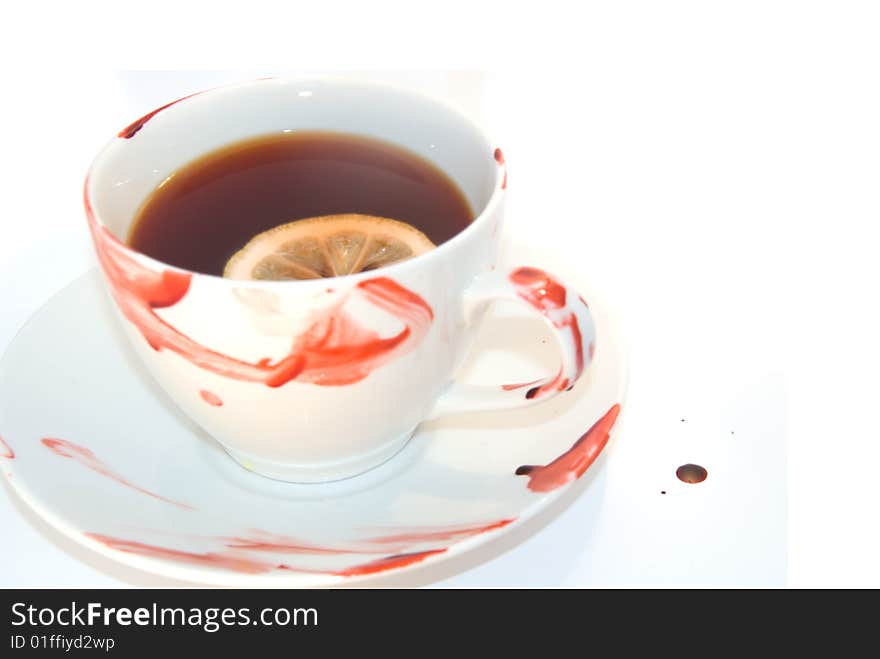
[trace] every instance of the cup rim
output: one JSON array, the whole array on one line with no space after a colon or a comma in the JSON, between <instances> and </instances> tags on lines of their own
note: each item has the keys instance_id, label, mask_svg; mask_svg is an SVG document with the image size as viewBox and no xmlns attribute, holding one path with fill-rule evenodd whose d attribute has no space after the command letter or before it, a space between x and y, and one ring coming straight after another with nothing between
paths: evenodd
<instances>
[{"instance_id":1,"label":"cup rim","mask_svg":"<svg viewBox=\"0 0 880 659\"><path fill-rule=\"evenodd\" d=\"M310 280L250 280L234 279L184 268L159 260L131 247L103 222L91 201L92 172L122 137L121 132L106 142L94 157L87 171L83 187L83 199L87 220L108 232L127 255L138 260L153 270L167 270L195 276L208 281L221 282L225 285L276 288L295 286L302 289L319 286L324 287L330 282L352 282L404 273L431 259L436 260L466 241L479 230L479 226L486 224L500 203L506 190L506 161L497 159L502 150L496 146L493 155L497 163L492 194L481 210L467 226L451 238L425 253L375 270ZM178 105L194 97L202 97L212 93L234 90L267 83L299 83L311 81L331 82L391 91L398 94L408 95L441 107L474 130L490 147L498 142L470 116L445 99L392 82L354 79L343 75L303 75L266 77L221 85L192 93L158 107L126 127L128 128L161 112L171 112Z\"/></svg>"}]
</instances>

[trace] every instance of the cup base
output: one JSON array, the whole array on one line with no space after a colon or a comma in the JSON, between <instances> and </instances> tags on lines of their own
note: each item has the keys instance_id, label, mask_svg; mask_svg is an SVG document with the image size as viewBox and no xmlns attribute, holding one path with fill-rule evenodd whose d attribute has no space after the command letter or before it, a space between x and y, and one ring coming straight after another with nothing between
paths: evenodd
<instances>
[{"instance_id":1,"label":"cup base","mask_svg":"<svg viewBox=\"0 0 880 659\"><path fill-rule=\"evenodd\" d=\"M359 475L381 465L400 451L414 434L414 428L383 445L380 448L348 460L313 464L284 463L257 458L250 454L232 449L225 446L223 448L230 457L243 468L258 475L275 480L291 483L303 484L324 483L342 480Z\"/></svg>"}]
</instances>

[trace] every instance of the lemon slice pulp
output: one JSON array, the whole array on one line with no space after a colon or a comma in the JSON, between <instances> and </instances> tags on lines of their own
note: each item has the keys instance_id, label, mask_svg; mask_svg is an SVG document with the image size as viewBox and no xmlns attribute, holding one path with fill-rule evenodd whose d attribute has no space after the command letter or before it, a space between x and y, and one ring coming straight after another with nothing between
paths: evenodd
<instances>
[{"instance_id":1,"label":"lemon slice pulp","mask_svg":"<svg viewBox=\"0 0 880 659\"><path fill-rule=\"evenodd\" d=\"M383 217L357 214L341 214L302 219L272 228L257 235L229 259L222 274L225 278L248 280L280 280L325 278L357 273L380 268L424 253L436 247L422 232L407 223Z\"/></svg>"}]
</instances>

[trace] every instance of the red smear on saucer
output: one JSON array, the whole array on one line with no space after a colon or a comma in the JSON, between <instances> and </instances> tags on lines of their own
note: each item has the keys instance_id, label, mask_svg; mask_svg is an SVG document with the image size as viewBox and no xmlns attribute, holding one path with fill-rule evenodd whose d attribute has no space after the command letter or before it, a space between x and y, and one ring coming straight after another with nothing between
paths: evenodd
<instances>
[{"instance_id":1,"label":"red smear on saucer","mask_svg":"<svg viewBox=\"0 0 880 659\"><path fill-rule=\"evenodd\" d=\"M4 440L2 436L0 436L0 457L7 459L15 459L15 454L13 450Z\"/></svg>"},{"instance_id":2,"label":"red smear on saucer","mask_svg":"<svg viewBox=\"0 0 880 659\"><path fill-rule=\"evenodd\" d=\"M371 538L369 542L379 544L402 543L417 543L433 541L458 541L465 538L502 528L516 520L513 519L504 519L484 525L473 526L424 527L395 534Z\"/></svg>"},{"instance_id":3,"label":"red smear on saucer","mask_svg":"<svg viewBox=\"0 0 880 659\"><path fill-rule=\"evenodd\" d=\"M510 391L522 388L529 387L541 382L541 380L535 380L529 382L521 383L507 384L501 385L502 390L506 391Z\"/></svg>"},{"instance_id":4,"label":"red smear on saucer","mask_svg":"<svg viewBox=\"0 0 880 659\"><path fill-rule=\"evenodd\" d=\"M529 479L528 488L535 492L549 492L577 479L590 467L609 440L611 430L620 412L620 405L616 404L589 429L569 450L547 465L541 466L524 465L518 468L515 473L519 475L527 475Z\"/></svg>"},{"instance_id":5,"label":"red smear on saucer","mask_svg":"<svg viewBox=\"0 0 880 659\"><path fill-rule=\"evenodd\" d=\"M197 553L165 548L134 541L125 540L94 533L85 533L86 536L116 550L148 557L163 559L222 569L251 574L265 573L276 570L289 570L299 572L317 574L325 572L320 570L301 569L282 564L276 564L244 558L231 553L217 553L213 552ZM329 571L325 573L344 577L375 574L418 563L433 555L444 553L446 549L434 550L389 556L384 558L336 571Z\"/></svg>"},{"instance_id":6,"label":"red smear on saucer","mask_svg":"<svg viewBox=\"0 0 880 659\"><path fill-rule=\"evenodd\" d=\"M338 576L356 576L380 573L386 571L400 568L418 563L433 555L437 555L445 552L447 548L443 548L434 550L415 552L390 556L364 564L355 566L341 570L332 572L334 574Z\"/></svg>"},{"instance_id":7,"label":"red smear on saucer","mask_svg":"<svg viewBox=\"0 0 880 659\"><path fill-rule=\"evenodd\" d=\"M487 524L460 526L438 526L418 527L356 541L331 547L317 545L298 539L257 530L252 531L250 536L221 539L227 548L247 551L326 555L341 554L380 554L389 552L389 545L393 545L393 551L399 554L407 553L416 544L430 542L456 542L463 539L501 528L513 522L515 519L504 519Z\"/></svg>"},{"instance_id":8,"label":"red smear on saucer","mask_svg":"<svg viewBox=\"0 0 880 659\"><path fill-rule=\"evenodd\" d=\"M252 537L234 537L221 539L227 548L246 551L322 555L327 555L353 553L360 553L354 550L340 546L336 548L318 546L298 539L257 530L255 530Z\"/></svg>"},{"instance_id":9,"label":"red smear on saucer","mask_svg":"<svg viewBox=\"0 0 880 659\"><path fill-rule=\"evenodd\" d=\"M151 497L184 509L195 510L195 508L187 504L172 500L135 485L113 471L95 456L91 450L68 441L55 438L44 438L40 442L55 454L75 461L88 468L125 486Z\"/></svg>"},{"instance_id":10,"label":"red smear on saucer","mask_svg":"<svg viewBox=\"0 0 880 659\"><path fill-rule=\"evenodd\" d=\"M196 553L170 549L93 533L85 533L86 536L116 550L148 557L176 561L251 574L265 573L277 569L289 569L285 566L275 565L223 553Z\"/></svg>"},{"instance_id":11,"label":"red smear on saucer","mask_svg":"<svg viewBox=\"0 0 880 659\"><path fill-rule=\"evenodd\" d=\"M203 400L207 403L212 406L219 407L223 405L222 399L217 395L207 390L200 390L200 395Z\"/></svg>"}]
</instances>

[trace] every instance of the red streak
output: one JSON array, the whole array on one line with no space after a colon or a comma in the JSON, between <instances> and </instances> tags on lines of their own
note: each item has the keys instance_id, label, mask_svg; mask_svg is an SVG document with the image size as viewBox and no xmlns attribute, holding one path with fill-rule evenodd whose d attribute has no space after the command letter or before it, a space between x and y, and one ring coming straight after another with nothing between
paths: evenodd
<instances>
[{"instance_id":1,"label":"red streak","mask_svg":"<svg viewBox=\"0 0 880 659\"><path fill-rule=\"evenodd\" d=\"M375 332L365 329L342 310L317 321L294 345L294 353L298 350L304 361L303 370L295 379L321 385L344 385L362 380L373 370L401 354L408 352L421 342L433 320L433 313L429 305L419 296L390 279L382 277L360 282L354 289L372 304L400 320L405 326L401 332L391 338L380 338Z\"/></svg>"},{"instance_id":2,"label":"red streak","mask_svg":"<svg viewBox=\"0 0 880 659\"><path fill-rule=\"evenodd\" d=\"M569 328L576 348L576 366L575 379L579 377L583 371L584 367L584 352L583 339L576 316L573 313L560 325Z\"/></svg>"},{"instance_id":3,"label":"red streak","mask_svg":"<svg viewBox=\"0 0 880 659\"><path fill-rule=\"evenodd\" d=\"M52 438L45 438L40 441L54 453L62 457L71 459L96 472L130 488L154 498L188 510L196 510L192 506L169 499L133 484L114 472L94 455L92 451L86 448L65 440Z\"/></svg>"},{"instance_id":4,"label":"red streak","mask_svg":"<svg viewBox=\"0 0 880 659\"><path fill-rule=\"evenodd\" d=\"M8 459L15 459L15 454L13 450L4 440L0 435L0 457Z\"/></svg>"},{"instance_id":5,"label":"red streak","mask_svg":"<svg viewBox=\"0 0 880 659\"><path fill-rule=\"evenodd\" d=\"M531 399L538 398L551 391L563 391L569 388L569 379L564 377L561 369L555 378L549 382L543 385L534 387L526 392L526 398Z\"/></svg>"},{"instance_id":6,"label":"red streak","mask_svg":"<svg viewBox=\"0 0 880 659\"><path fill-rule=\"evenodd\" d=\"M325 555L355 553L360 553L348 548L330 548L313 545L296 539L260 531L254 531L259 538L255 539L244 537L237 537L222 539L226 547L233 549L260 552L275 552L280 553ZM370 554L379 552L366 552Z\"/></svg>"},{"instance_id":7,"label":"red streak","mask_svg":"<svg viewBox=\"0 0 880 659\"><path fill-rule=\"evenodd\" d=\"M413 544L438 541L455 541L504 527L515 520L503 519L492 523L476 526L454 527L424 527L405 532L365 539L356 544L333 547L318 546L293 538L273 534L257 530L253 531L254 537L237 537L222 539L227 548L247 551L326 555L341 554L367 554L388 553L388 545L395 545L394 552L405 553Z\"/></svg>"},{"instance_id":8,"label":"red streak","mask_svg":"<svg viewBox=\"0 0 880 659\"><path fill-rule=\"evenodd\" d=\"M378 544L413 543L436 541L454 541L502 528L516 520L513 519L503 519L486 525L466 527L433 527L423 528L403 533L373 538L368 542Z\"/></svg>"},{"instance_id":9,"label":"red streak","mask_svg":"<svg viewBox=\"0 0 880 659\"><path fill-rule=\"evenodd\" d=\"M153 310L176 304L187 294L193 274L167 270L158 273L135 259L130 251L105 228L98 225L86 193L84 201L99 260L109 282L112 294L125 317L136 326L150 346L157 351L165 349L177 353L198 367L234 379L261 383L271 387L278 387L292 380L326 386L347 385L364 379L373 370L415 348L427 333L433 320L432 309L421 297L387 278L381 277L361 282L351 291L401 321L404 327L398 334L385 338L362 326L338 306L316 319L306 332L293 340L290 353L273 363L268 357L251 363L236 359L203 346L164 321Z\"/></svg>"},{"instance_id":10,"label":"red streak","mask_svg":"<svg viewBox=\"0 0 880 659\"><path fill-rule=\"evenodd\" d=\"M218 407L222 406L223 402L221 398L212 392L205 390L200 390L200 395L203 400L210 405Z\"/></svg>"},{"instance_id":11,"label":"red streak","mask_svg":"<svg viewBox=\"0 0 880 659\"><path fill-rule=\"evenodd\" d=\"M569 331L575 348L575 371L572 378L563 377L561 369L555 379L542 386L531 388L525 396L531 400L553 390L561 391L566 389L582 374L584 367L584 351L583 338L576 315L573 311L560 318L553 315L565 309L567 297L566 288L547 273L537 268L521 267L511 273L509 277L519 296L552 321L555 327ZM578 300L586 306L586 302L579 295Z\"/></svg>"},{"instance_id":12,"label":"red streak","mask_svg":"<svg viewBox=\"0 0 880 659\"><path fill-rule=\"evenodd\" d=\"M261 562L226 554L214 553L194 553L160 547L133 541L120 539L93 533L86 533L85 535L113 549L127 553L131 553L149 557L176 561L252 574L264 573L277 569L287 569L286 566Z\"/></svg>"},{"instance_id":13,"label":"red streak","mask_svg":"<svg viewBox=\"0 0 880 659\"><path fill-rule=\"evenodd\" d=\"M509 277L516 289L519 296L541 312L545 313L549 311L562 309L566 302L566 288L551 277L548 273L535 268L521 267L511 273Z\"/></svg>"},{"instance_id":14,"label":"red streak","mask_svg":"<svg viewBox=\"0 0 880 659\"><path fill-rule=\"evenodd\" d=\"M547 465L543 466L521 466L516 471L516 475L527 475L529 479L528 488L535 492L549 492L577 479L590 467L609 440L611 430L620 412L620 405L616 404L589 429L569 450Z\"/></svg>"},{"instance_id":15,"label":"red streak","mask_svg":"<svg viewBox=\"0 0 880 659\"><path fill-rule=\"evenodd\" d=\"M524 383L507 384L501 385L502 390L506 391L510 391L531 386L532 386L542 381L540 380L536 380Z\"/></svg>"},{"instance_id":16,"label":"red streak","mask_svg":"<svg viewBox=\"0 0 880 659\"><path fill-rule=\"evenodd\" d=\"M502 152L500 148L496 148L494 152L494 157L497 163L504 167L504 178L501 187L502 189L506 189L507 185L507 173L506 162Z\"/></svg>"},{"instance_id":17,"label":"red streak","mask_svg":"<svg viewBox=\"0 0 880 659\"><path fill-rule=\"evenodd\" d=\"M374 574L400 568L420 562L432 555L443 553L446 548L391 556L336 571L325 571L294 568L283 564L276 564L239 557L233 554L208 552L204 553L196 553L172 549L86 532L86 536L116 550L148 557L182 562L251 574L265 573L276 570L290 570L315 574L326 573L338 576L356 576Z\"/></svg>"},{"instance_id":18,"label":"red streak","mask_svg":"<svg viewBox=\"0 0 880 659\"><path fill-rule=\"evenodd\" d=\"M147 122L157 114L162 111L175 104L192 97L203 92L196 92L166 104L150 112L128 126L118 133L118 137L126 139L132 138L136 133L140 131Z\"/></svg>"},{"instance_id":19,"label":"red streak","mask_svg":"<svg viewBox=\"0 0 880 659\"><path fill-rule=\"evenodd\" d=\"M334 574L338 576L353 576L373 574L395 569L418 563L433 555L437 555L446 551L446 548L440 549L394 555L364 564L355 566L341 570L332 572Z\"/></svg>"}]
</instances>

